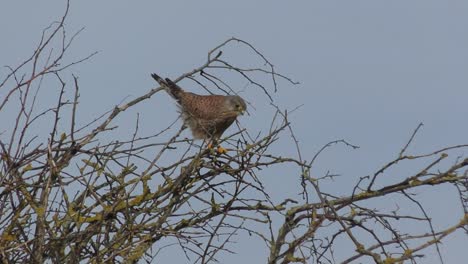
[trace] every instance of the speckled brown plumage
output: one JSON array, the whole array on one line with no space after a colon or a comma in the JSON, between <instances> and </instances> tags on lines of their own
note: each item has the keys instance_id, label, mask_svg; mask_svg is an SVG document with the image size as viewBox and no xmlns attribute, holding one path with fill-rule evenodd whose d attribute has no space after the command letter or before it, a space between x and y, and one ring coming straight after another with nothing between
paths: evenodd
<instances>
[{"instance_id":1,"label":"speckled brown plumage","mask_svg":"<svg viewBox=\"0 0 468 264\"><path fill-rule=\"evenodd\" d=\"M184 122L191 130L194 137L200 139L211 139L215 140L221 137L223 133L236 119L240 115L246 110L246 105L244 101L241 97L237 96L209 95L200 95L185 91L171 80L167 78L164 80L154 73L152 76L178 103Z\"/></svg>"}]
</instances>

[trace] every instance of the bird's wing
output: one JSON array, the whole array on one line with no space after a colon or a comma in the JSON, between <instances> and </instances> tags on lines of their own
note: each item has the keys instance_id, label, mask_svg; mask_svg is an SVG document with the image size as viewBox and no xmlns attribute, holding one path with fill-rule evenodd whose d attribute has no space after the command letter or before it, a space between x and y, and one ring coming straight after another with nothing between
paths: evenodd
<instances>
[{"instance_id":1,"label":"bird's wing","mask_svg":"<svg viewBox=\"0 0 468 264\"><path fill-rule=\"evenodd\" d=\"M183 111L187 113L196 118L211 120L219 118L224 110L224 106L225 100L223 96L217 95L210 95L206 96L194 94L189 92L185 92L187 93L182 94L180 103Z\"/></svg>"}]
</instances>

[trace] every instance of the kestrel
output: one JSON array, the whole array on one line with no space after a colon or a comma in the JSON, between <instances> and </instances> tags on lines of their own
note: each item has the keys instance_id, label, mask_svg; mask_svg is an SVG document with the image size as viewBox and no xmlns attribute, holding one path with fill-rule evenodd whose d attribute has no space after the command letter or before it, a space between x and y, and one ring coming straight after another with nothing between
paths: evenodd
<instances>
[{"instance_id":1,"label":"kestrel","mask_svg":"<svg viewBox=\"0 0 468 264\"><path fill-rule=\"evenodd\" d=\"M168 78L164 80L154 73L150 75L177 101L185 125L191 129L193 136L197 139L202 139L211 141L209 146L211 146L211 142L216 143L226 129L236 120L238 116L243 114L246 110L246 103L240 96L234 95L200 95L185 91L179 86ZM218 152L226 152L226 150L219 147Z\"/></svg>"}]
</instances>

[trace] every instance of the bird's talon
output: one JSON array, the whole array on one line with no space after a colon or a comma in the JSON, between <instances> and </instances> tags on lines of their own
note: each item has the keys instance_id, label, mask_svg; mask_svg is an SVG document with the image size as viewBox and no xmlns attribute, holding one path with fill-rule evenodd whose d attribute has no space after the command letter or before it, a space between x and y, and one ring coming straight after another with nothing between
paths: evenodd
<instances>
[{"instance_id":1,"label":"bird's talon","mask_svg":"<svg viewBox=\"0 0 468 264\"><path fill-rule=\"evenodd\" d=\"M218 146L217 151L219 154L226 154L227 152L228 151L224 148L220 146Z\"/></svg>"}]
</instances>

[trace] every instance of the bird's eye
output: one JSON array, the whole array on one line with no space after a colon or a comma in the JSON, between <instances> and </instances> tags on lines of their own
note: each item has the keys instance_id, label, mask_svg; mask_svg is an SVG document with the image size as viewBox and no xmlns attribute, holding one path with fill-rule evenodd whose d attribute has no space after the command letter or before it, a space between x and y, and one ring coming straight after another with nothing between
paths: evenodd
<instances>
[{"instance_id":1,"label":"bird's eye","mask_svg":"<svg viewBox=\"0 0 468 264\"><path fill-rule=\"evenodd\" d=\"M240 105L238 104L235 105L236 108L240 108Z\"/></svg>"}]
</instances>

